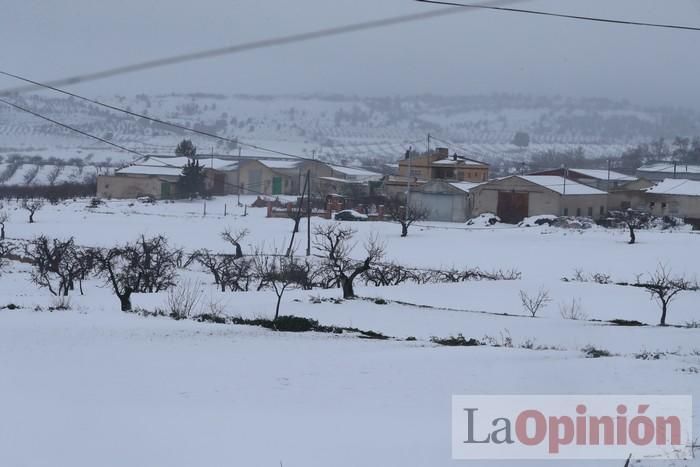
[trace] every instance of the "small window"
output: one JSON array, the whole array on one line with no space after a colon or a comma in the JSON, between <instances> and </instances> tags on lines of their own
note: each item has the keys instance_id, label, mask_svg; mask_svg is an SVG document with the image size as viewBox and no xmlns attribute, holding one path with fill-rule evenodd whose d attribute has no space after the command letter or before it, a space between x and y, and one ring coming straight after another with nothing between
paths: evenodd
<instances>
[{"instance_id":1,"label":"small window","mask_svg":"<svg viewBox=\"0 0 700 467\"><path fill-rule=\"evenodd\" d=\"M568 216L569 215L569 211L568 208L564 208L563 216L564 214L564 216Z\"/></svg>"},{"instance_id":2,"label":"small window","mask_svg":"<svg viewBox=\"0 0 700 467\"><path fill-rule=\"evenodd\" d=\"M650 202L649 205L650 209L654 209L655 205L655 202Z\"/></svg>"},{"instance_id":3,"label":"small window","mask_svg":"<svg viewBox=\"0 0 700 467\"><path fill-rule=\"evenodd\" d=\"M588 207L588 217L592 217L593 215L593 207Z\"/></svg>"},{"instance_id":4,"label":"small window","mask_svg":"<svg viewBox=\"0 0 700 467\"><path fill-rule=\"evenodd\" d=\"M600 216L603 216L605 214L605 210L604 206L600 206L600 211L599 209Z\"/></svg>"},{"instance_id":5,"label":"small window","mask_svg":"<svg viewBox=\"0 0 700 467\"><path fill-rule=\"evenodd\" d=\"M661 208L665 210L667 206L667 205L665 202L661 204Z\"/></svg>"},{"instance_id":6,"label":"small window","mask_svg":"<svg viewBox=\"0 0 700 467\"><path fill-rule=\"evenodd\" d=\"M576 212L576 216L579 217L581 216L581 208L577 208Z\"/></svg>"}]
</instances>

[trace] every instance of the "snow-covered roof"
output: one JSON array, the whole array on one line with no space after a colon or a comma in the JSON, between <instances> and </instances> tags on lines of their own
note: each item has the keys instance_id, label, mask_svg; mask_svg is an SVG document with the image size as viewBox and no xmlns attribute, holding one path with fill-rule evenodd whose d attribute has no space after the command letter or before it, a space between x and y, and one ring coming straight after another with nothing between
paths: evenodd
<instances>
[{"instance_id":1,"label":"snow-covered roof","mask_svg":"<svg viewBox=\"0 0 700 467\"><path fill-rule=\"evenodd\" d=\"M443 159L435 161L431 164L435 165L450 166L462 165L478 167L486 167L487 165L481 162L469 159L459 158L455 160L451 158L446 158L448 159Z\"/></svg>"},{"instance_id":2,"label":"snow-covered roof","mask_svg":"<svg viewBox=\"0 0 700 467\"><path fill-rule=\"evenodd\" d=\"M605 192L559 176L549 175L522 175L518 177L540 186L547 188L560 194L571 195L605 195Z\"/></svg>"},{"instance_id":3,"label":"snow-covered roof","mask_svg":"<svg viewBox=\"0 0 700 467\"><path fill-rule=\"evenodd\" d=\"M688 196L700 196L700 181L684 179L665 179L653 187L647 189L647 193L654 194L664 194Z\"/></svg>"},{"instance_id":4,"label":"snow-covered roof","mask_svg":"<svg viewBox=\"0 0 700 467\"><path fill-rule=\"evenodd\" d=\"M575 172L579 174L583 175L589 178L600 180L608 180L608 173L611 181L634 181L639 179L633 176L626 175L618 172L604 170L594 169L569 169L570 172Z\"/></svg>"},{"instance_id":5,"label":"snow-covered roof","mask_svg":"<svg viewBox=\"0 0 700 467\"><path fill-rule=\"evenodd\" d=\"M365 182L361 180L353 179L347 179L335 177L327 177L323 176L318 178L321 180L324 180L337 183L348 184L352 184L363 185Z\"/></svg>"},{"instance_id":6,"label":"snow-covered roof","mask_svg":"<svg viewBox=\"0 0 700 467\"><path fill-rule=\"evenodd\" d=\"M348 167L343 167L334 165L330 165L331 169L335 172L341 173L349 177L358 178L365 178L376 177L381 178L382 174L374 172L360 168Z\"/></svg>"},{"instance_id":7,"label":"snow-covered roof","mask_svg":"<svg viewBox=\"0 0 700 467\"><path fill-rule=\"evenodd\" d=\"M117 171L116 174L178 176L182 173L182 169L187 163L189 159L185 157L157 157L149 156L136 161L131 165ZM199 159L199 163L204 167L222 171L235 170L239 167L236 161L214 158L212 159Z\"/></svg>"},{"instance_id":8,"label":"snow-covered roof","mask_svg":"<svg viewBox=\"0 0 700 467\"><path fill-rule=\"evenodd\" d=\"M700 165L695 165L677 164L674 170L674 164L671 162L664 162L660 163L656 163L645 165L637 169L638 172L663 173L667 173L671 174L676 173L700 173Z\"/></svg>"},{"instance_id":9,"label":"snow-covered roof","mask_svg":"<svg viewBox=\"0 0 700 467\"><path fill-rule=\"evenodd\" d=\"M301 161L297 160L259 160L258 162L263 165L271 169L293 169L298 167Z\"/></svg>"},{"instance_id":10,"label":"snow-covered roof","mask_svg":"<svg viewBox=\"0 0 700 467\"><path fill-rule=\"evenodd\" d=\"M477 183L470 182L466 182L462 181L464 182L450 182L449 184L455 188L467 193L474 188L483 184L487 182Z\"/></svg>"},{"instance_id":11,"label":"snow-covered roof","mask_svg":"<svg viewBox=\"0 0 700 467\"><path fill-rule=\"evenodd\" d=\"M143 175L166 176L178 176L182 174L182 169L177 167L160 166L142 165L132 165L116 171L116 174L123 175Z\"/></svg>"}]
</instances>

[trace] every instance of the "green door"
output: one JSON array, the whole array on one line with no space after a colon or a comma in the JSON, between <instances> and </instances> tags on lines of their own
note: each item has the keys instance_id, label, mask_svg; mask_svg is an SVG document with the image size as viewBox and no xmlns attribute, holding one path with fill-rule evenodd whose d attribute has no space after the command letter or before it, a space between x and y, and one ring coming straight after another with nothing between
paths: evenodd
<instances>
[{"instance_id":1,"label":"green door","mask_svg":"<svg viewBox=\"0 0 700 467\"><path fill-rule=\"evenodd\" d=\"M171 187L169 182L161 182L161 198L170 198L171 194Z\"/></svg>"},{"instance_id":2,"label":"green door","mask_svg":"<svg viewBox=\"0 0 700 467\"><path fill-rule=\"evenodd\" d=\"M272 193L273 195L277 195L282 194L282 178L280 177L273 177L272 189Z\"/></svg>"}]
</instances>

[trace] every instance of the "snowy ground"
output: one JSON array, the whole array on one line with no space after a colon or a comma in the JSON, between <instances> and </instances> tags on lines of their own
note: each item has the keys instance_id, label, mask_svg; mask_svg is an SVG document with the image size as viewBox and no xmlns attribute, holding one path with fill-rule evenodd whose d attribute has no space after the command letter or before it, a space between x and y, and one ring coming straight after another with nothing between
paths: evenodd
<instances>
[{"instance_id":1,"label":"snowy ground","mask_svg":"<svg viewBox=\"0 0 700 467\"><path fill-rule=\"evenodd\" d=\"M700 260L699 236L691 232L639 232L639 245L627 246L625 232L594 229L583 232L549 228L470 228L457 224L415 225L404 240L397 225L367 222L354 224L360 241L375 233L385 240L388 258L417 267L479 267L485 270L515 268L522 272L522 280L378 288L362 286L356 290L364 298L338 304L309 298L338 298L339 290L289 292L284 298L282 313L313 317L319 322L376 331L398 338L385 341L365 340L346 335L276 333L258 328L144 317L118 312L118 301L98 281L88 281L85 296L73 296L71 310L48 312L52 297L29 284L29 266L14 263L0 278L0 306L13 302L21 309L0 311L0 465L53 466L251 465L256 466L357 466L542 465L538 463L450 461L450 403L452 394L700 394L700 328L683 327L686 322L699 321L698 293L688 292L671 305L668 321L678 327L658 328L659 308L641 288L561 281L577 271L609 274L614 281L634 281L636 275L654 271L660 262L679 274L695 278ZM7 237L29 239L42 233L54 237L74 236L81 245L109 246L141 235L165 234L173 244L189 251L204 247L223 252L230 249L218 236L225 227L250 229L246 245L287 246L292 221L264 218L264 209L248 209L246 218L233 197L207 201L207 216L202 202L145 204L114 200L92 211L81 200L38 211L35 224L27 224L26 213L11 205ZM208 276L197 272L183 272L183 277L200 279L205 296L201 307L216 302L231 315L271 317L275 296L268 292L222 293L215 291ZM514 347L447 348L434 345L429 339L459 334L500 343L511 337ZM520 305L519 290L532 291L546 287L554 301L535 318L527 317ZM589 320L566 320L560 316L558 304L578 297ZM151 310L164 304L165 294L137 295L135 305ZM613 357L587 359L580 349L590 344L614 353ZM651 326L619 328L603 321L617 318L635 319ZM624 465L620 462L565 461L547 465ZM665 353L657 361L637 358L644 351ZM303 254L307 227L303 223L296 251ZM697 461L633 465L700 465ZM374 304L373 297L386 299L387 305Z\"/></svg>"}]
</instances>

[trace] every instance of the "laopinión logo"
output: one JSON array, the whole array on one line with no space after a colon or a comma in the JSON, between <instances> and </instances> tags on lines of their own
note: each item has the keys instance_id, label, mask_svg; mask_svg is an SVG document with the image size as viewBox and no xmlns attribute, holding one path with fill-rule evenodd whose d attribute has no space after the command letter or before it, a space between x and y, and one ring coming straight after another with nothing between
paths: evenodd
<instances>
[{"instance_id":1,"label":"laopini\u00f3n logo","mask_svg":"<svg viewBox=\"0 0 700 467\"><path fill-rule=\"evenodd\" d=\"M623 395L484 395L480 396L452 396L452 453L454 459L619 459L628 457L654 459L688 459L692 457L692 396Z\"/></svg>"}]
</instances>

